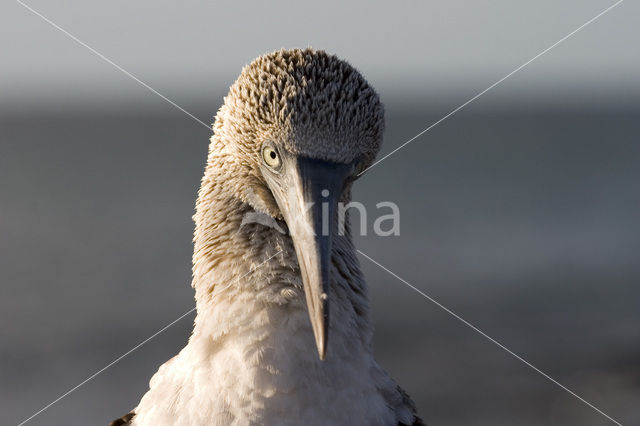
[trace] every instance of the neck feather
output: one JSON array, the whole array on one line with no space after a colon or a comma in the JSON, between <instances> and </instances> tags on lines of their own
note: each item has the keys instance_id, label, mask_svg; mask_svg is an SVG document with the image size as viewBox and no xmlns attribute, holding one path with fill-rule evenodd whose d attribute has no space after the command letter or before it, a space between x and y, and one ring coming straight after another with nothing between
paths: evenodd
<instances>
[{"instance_id":1,"label":"neck feather","mask_svg":"<svg viewBox=\"0 0 640 426\"><path fill-rule=\"evenodd\" d=\"M238 199L218 182L205 176L197 203L193 263L193 286L196 292L197 315L192 339L202 337L215 340L240 332L255 332L260 326L267 326L263 332L277 334L278 324L295 318L301 322L301 327L311 332L299 268L291 237L279 229L259 223L243 223L243 217L254 212L252 207ZM366 287L347 225L345 236L336 236L333 243L330 297L330 340L354 339L364 348L370 348L372 331L370 321Z\"/></svg>"}]
</instances>

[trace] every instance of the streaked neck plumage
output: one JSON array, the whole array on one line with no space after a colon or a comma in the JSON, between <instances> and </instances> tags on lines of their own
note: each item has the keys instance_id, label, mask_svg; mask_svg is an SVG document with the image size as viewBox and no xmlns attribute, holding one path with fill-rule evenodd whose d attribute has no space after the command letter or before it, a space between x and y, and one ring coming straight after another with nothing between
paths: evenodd
<instances>
[{"instance_id":1,"label":"streaked neck plumage","mask_svg":"<svg viewBox=\"0 0 640 426\"><path fill-rule=\"evenodd\" d=\"M332 262L330 329L326 361L319 360L306 307L300 275L291 238L277 229L258 223L242 223L242 218L254 208L232 196L210 163L201 188L197 205L193 277L197 307L194 330L188 344L179 355L163 365L151 381L151 388L136 409L135 424L236 425L255 424L398 424L398 419L411 417L410 411L403 406L395 384L379 367L373 359L371 344L372 331L365 286L349 233L334 240Z\"/></svg>"},{"instance_id":2,"label":"streaked neck plumage","mask_svg":"<svg viewBox=\"0 0 640 426\"><path fill-rule=\"evenodd\" d=\"M288 322L292 319L285 314L301 317L300 329L309 328L301 277L295 251L285 223L255 211L251 206L236 198L230 190L223 165L211 160L201 187L197 204L193 264L193 286L196 290L197 314L193 340L202 334L214 339L227 334L239 331L243 323L225 320L225 316L236 319L245 315L247 320L260 311L283 314L282 319ZM334 237L332 261L332 279L330 295L332 309L330 317L335 329L335 345L340 345L340 332L353 344L357 343L362 351L371 352L371 330L366 289L348 228L345 235ZM241 312L225 312L219 307L244 299L247 308ZM271 222L242 220L253 215L269 218ZM247 326L254 330L261 325L253 319ZM315 354L315 344L309 344L308 353ZM265 323L265 327L277 324ZM312 332L308 337L313 342Z\"/></svg>"}]
</instances>

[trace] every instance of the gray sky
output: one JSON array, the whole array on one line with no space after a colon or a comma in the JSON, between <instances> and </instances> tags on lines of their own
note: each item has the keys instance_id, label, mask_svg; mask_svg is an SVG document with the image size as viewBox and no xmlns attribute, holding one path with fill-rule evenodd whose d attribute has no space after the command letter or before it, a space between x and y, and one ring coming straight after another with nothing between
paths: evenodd
<instances>
[{"instance_id":1,"label":"gray sky","mask_svg":"<svg viewBox=\"0 0 640 426\"><path fill-rule=\"evenodd\" d=\"M435 102L446 96L468 97L490 85L615 2L600 0L516 2L512 1L349 2L298 3L294 2L228 2L112 1L106 2L25 0L27 4L178 103L204 101L225 91L244 65L259 54L283 47L318 47L340 55L360 69L385 97L431 99ZM0 87L2 103L13 102L40 105L85 101L98 103L145 102L154 98L146 90L13 0L0 4L0 43L2 47ZM619 99L640 93L640 51L638 47L640 5L628 0L502 84L493 99L532 98Z\"/></svg>"}]
</instances>

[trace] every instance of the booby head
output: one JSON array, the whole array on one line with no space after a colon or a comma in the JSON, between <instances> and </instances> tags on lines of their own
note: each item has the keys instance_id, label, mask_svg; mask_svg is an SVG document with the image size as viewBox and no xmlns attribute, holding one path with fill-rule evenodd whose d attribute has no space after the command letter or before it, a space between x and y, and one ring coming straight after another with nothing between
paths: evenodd
<instances>
[{"instance_id":1,"label":"booby head","mask_svg":"<svg viewBox=\"0 0 640 426\"><path fill-rule=\"evenodd\" d=\"M214 157L218 160L223 157L223 167L236 196L256 210L286 222L293 244L300 269L309 314L319 356L323 360L326 353L328 334L330 268L332 251L332 241L337 235L337 203L349 201L351 184L373 161L380 147L384 126L384 111L377 94L360 73L348 63L322 51L294 49L277 51L260 57L246 67L232 87L216 117L209 164Z\"/></svg>"}]
</instances>

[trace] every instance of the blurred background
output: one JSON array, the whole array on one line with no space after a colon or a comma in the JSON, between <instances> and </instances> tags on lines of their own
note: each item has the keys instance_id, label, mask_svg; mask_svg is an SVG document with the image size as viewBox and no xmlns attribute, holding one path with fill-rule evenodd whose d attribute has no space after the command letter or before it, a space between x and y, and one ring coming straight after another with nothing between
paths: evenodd
<instances>
[{"instance_id":1,"label":"blurred background","mask_svg":"<svg viewBox=\"0 0 640 426\"><path fill-rule=\"evenodd\" d=\"M394 201L402 209L400 237L358 237L359 248L625 425L640 424L640 65L638 4L628 1L614 9L371 170L356 186L355 197L369 207L371 231L378 201ZM190 275L192 214L211 132L16 2L0 4L0 410L3 424L18 424L194 306ZM29 0L27 4L199 118L210 124L228 88L244 65L260 54L283 47L320 47L352 62L378 90L388 110L384 155L613 4L609 1L511 1L262 3L138 1L89 2ZM368 279L376 329L375 349L378 360L413 397L429 425L601 425L614 424L365 259L360 259ZM194 317L190 315L27 423L34 425L104 425L136 406L158 366L178 352L187 341Z\"/></svg>"}]
</instances>

